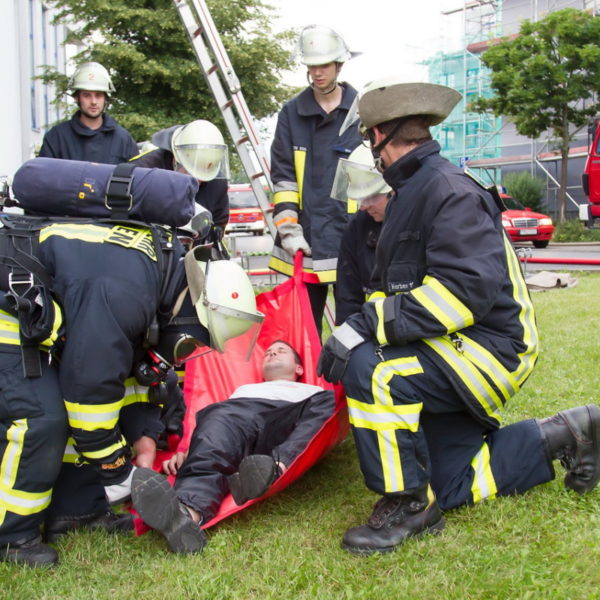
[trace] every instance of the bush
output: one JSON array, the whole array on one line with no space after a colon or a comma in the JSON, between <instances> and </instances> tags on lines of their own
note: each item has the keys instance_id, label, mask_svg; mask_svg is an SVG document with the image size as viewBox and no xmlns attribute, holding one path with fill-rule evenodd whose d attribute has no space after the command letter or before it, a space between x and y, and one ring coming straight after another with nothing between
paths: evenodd
<instances>
[{"instance_id":1,"label":"bush","mask_svg":"<svg viewBox=\"0 0 600 600\"><path fill-rule=\"evenodd\" d=\"M542 199L545 194L546 183L544 179L532 176L528 171L520 171L518 172L512 172L503 177L503 185L506 189L508 194L517 200L526 207L538 212L543 212L543 208Z\"/></svg>"},{"instance_id":2,"label":"bush","mask_svg":"<svg viewBox=\"0 0 600 600\"><path fill-rule=\"evenodd\" d=\"M573 220L568 220L563 223L555 223L555 230L553 236L552 241L557 242L595 242L600 241L600 229L590 229L586 228L582 221L571 219Z\"/></svg>"}]
</instances>

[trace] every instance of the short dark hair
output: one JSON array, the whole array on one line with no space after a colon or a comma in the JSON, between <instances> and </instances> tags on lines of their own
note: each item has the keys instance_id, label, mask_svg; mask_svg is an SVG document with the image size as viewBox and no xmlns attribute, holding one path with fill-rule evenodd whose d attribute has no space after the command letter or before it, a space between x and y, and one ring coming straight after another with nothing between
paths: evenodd
<instances>
[{"instance_id":1,"label":"short dark hair","mask_svg":"<svg viewBox=\"0 0 600 600\"><path fill-rule=\"evenodd\" d=\"M433 139L429 130L431 120L429 116L425 115L414 115L391 120L378 125L378 127L383 134L387 136L395 129L395 132L391 141L392 145L409 145L420 144Z\"/></svg>"},{"instance_id":2,"label":"short dark hair","mask_svg":"<svg viewBox=\"0 0 600 600\"><path fill-rule=\"evenodd\" d=\"M268 347L270 347L275 344L277 343L281 343L287 346L291 349L294 356L295 361L299 366L303 366L303 362L301 357L300 355L296 350L290 343L286 341L281 339L277 339L270 343Z\"/></svg>"}]
</instances>

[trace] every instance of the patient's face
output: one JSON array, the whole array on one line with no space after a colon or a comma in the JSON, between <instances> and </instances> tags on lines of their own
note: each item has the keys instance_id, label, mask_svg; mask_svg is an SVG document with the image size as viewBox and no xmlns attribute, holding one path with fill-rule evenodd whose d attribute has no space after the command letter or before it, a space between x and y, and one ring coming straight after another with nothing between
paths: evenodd
<instances>
[{"instance_id":1,"label":"patient's face","mask_svg":"<svg viewBox=\"0 0 600 600\"><path fill-rule=\"evenodd\" d=\"M263 378L267 381L272 381L278 379L282 379L294 381L303 373L302 365L297 364L294 353L291 347L284 343L280 342L276 342L268 347L263 358L262 368Z\"/></svg>"}]
</instances>

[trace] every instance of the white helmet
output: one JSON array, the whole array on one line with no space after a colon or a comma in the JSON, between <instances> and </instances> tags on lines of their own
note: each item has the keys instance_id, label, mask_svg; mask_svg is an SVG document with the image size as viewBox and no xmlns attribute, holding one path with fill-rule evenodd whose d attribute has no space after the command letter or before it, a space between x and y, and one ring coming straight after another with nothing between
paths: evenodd
<instances>
[{"instance_id":1,"label":"white helmet","mask_svg":"<svg viewBox=\"0 0 600 600\"><path fill-rule=\"evenodd\" d=\"M298 52L300 56L300 60L304 65L309 66L323 65L333 62L344 63L352 56L341 36L330 28L317 25L311 25L304 28L300 34L298 42Z\"/></svg>"},{"instance_id":2,"label":"white helmet","mask_svg":"<svg viewBox=\"0 0 600 600\"><path fill-rule=\"evenodd\" d=\"M380 172L376 169L370 147L361 144L353 151L347 159L339 159L331 193L331 197L344 202L355 201L360 205L362 201L377 195L387 194L391 189L386 183Z\"/></svg>"},{"instance_id":3,"label":"white helmet","mask_svg":"<svg viewBox=\"0 0 600 600\"><path fill-rule=\"evenodd\" d=\"M171 149L177 162L191 175L202 181L209 181L219 176L227 177L227 149L222 134L216 126L207 120L197 120L177 128L172 135L171 144Z\"/></svg>"},{"instance_id":4,"label":"white helmet","mask_svg":"<svg viewBox=\"0 0 600 600\"><path fill-rule=\"evenodd\" d=\"M77 67L69 82L68 86L72 95L81 90L103 92L107 94L113 94L115 91L112 81L108 72L100 63L94 62L86 62Z\"/></svg>"},{"instance_id":5,"label":"white helmet","mask_svg":"<svg viewBox=\"0 0 600 600\"><path fill-rule=\"evenodd\" d=\"M250 280L240 265L232 261L222 260L211 261L207 260L205 247L198 246L185 255L185 269L191 298L200 322L209 330L211 347L222 353L231 348L227 342L243 335L233 350L239 352L241 347L248 358L265 315L256 310L256 298Z\"/></svg>"}]
</instances>

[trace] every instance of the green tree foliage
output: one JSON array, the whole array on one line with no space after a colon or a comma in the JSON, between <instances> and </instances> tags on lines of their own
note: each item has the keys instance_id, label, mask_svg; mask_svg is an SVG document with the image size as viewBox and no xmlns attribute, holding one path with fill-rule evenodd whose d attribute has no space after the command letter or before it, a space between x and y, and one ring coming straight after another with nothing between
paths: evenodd
<instances>
[{"instance_id":1,"label":"green tree foliage","mask_svg":"<svg viewBox=\"0 0 600 600\"><path fill-rule=\"evenodd\" d=\"M543 211L542 199L545 193L546 183L544 179L532 176L528 171L521 171L517 172L512 172L503 177L503 185L506 189L508 194L519 201L520 203L534 211Z\"/></svg>"},{"instance_id":2,"label":"green tree foliage","mask_svg":"<svg viewBox=\"0 0 600 600\"><path fill-rule=\"evenodd\" d=\"M600 20L587 12L569 8L551 13L537 22L526 20L521 24L519 35L513 39L505 39L485 52L482 58L484 64L491 69L491 86L495 93L492 98L478 98L471 107L478 112L490 111L513 121L519 134L532 138L538 137L548 129L557 140L561 156L561 176L559 193L560 221L564 221L565 213L569 144L577 130L586 124L591 117L600 111L600 97L594 95L600 91Z\"/></svg>"},{"instance_id":3,"label":"green tree foliage","mask_svg":"<svg viewBox=\"0 0 600 600\"><path fill-rule=\"evenodd\" d=\"M56 22L69 22L73 32L67 41L84 43L86 48L75 57L77 63L91 60L99 62L110 70L116 90L109 112L139 140L147 139L156 131L172 125L202 118L210 120L226 131L222 118L199 66L173 0L52 0L51 4L59 10ZM298 91L281 83L281 72L290 66L292 31L273 34L271 23L274 9L260 0L206 0L212 16L242 87L245 98L254 117L260 119L277 111L283 102ZM42 79L55 82L60 93L58 102L67 88L67 77L47 68Z\"/></svg>"}]
</instances>

